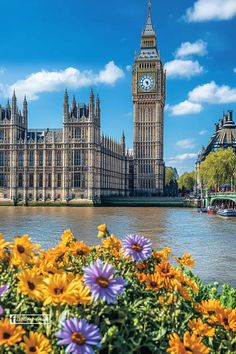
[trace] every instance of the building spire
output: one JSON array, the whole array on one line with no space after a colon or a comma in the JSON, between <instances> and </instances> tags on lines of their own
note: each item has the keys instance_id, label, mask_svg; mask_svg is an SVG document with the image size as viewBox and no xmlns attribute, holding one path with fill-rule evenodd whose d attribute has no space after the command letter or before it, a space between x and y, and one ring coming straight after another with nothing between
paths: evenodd
<instances>
[{"instance_id":1,"label":"building spire","mask_svg":"<svg viewBox=\"0 0 236 354\"><path fill-rule=\"evenodd\" d=\"M148 0L148 12L147 19L145 27L143 34L145 36L151 36L155 35L155 31L153 25L152 26L151 11L151 0Z\"/></svg>"}]
</instances>

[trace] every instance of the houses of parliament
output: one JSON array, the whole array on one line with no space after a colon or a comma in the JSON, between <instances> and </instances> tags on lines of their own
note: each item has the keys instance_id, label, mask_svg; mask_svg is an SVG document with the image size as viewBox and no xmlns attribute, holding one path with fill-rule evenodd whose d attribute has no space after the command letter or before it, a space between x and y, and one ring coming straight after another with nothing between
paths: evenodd
<instances>
[{"instance_id":1,"label":"houses of parliament","mask_svg":"<svg viewBox=\"0 0 236 354\"><path fill-rule=\"evenodd\" d=\"M163 194L164 184L163 137L163 122L165 99L165 74L157 46L157 39L151 18L150 0L148 3L148 13L146 23L141 38L141 48L134 61L132 75L133 115L133 151L127 150L124 132L118 142L106 136L101 133L101 114L99 97L95 97L91 89L88 104L78 104L74 96L70 105L67 90L64 94L63 115L63 129L28 129L28 104L25 96L22 111L18 110L16 93L13 93L11 105L8 101L5 107L0 106L0 200L26 204L44 202L77 204L86 203L100 203L103 197L156 196Z\"/></svg>"}]
</instances>

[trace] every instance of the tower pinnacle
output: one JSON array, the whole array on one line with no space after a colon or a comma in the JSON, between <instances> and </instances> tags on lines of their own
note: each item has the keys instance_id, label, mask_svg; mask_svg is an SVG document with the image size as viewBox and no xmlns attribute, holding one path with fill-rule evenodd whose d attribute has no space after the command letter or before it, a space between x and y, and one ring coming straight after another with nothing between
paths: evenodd
<instances>
[{"instance_id":1,"label":"tower pinnacle","mask_svg":"<svg viewBox=\"0 0 236 354\"><path fill-rule=\"evenodd\" d=\"M152 24L151 13L151 0L148 0L148 12L147 19L145 27L143 34L145 36L151 36L155 35L155 31Z\"/></svg>"}]
</instances>

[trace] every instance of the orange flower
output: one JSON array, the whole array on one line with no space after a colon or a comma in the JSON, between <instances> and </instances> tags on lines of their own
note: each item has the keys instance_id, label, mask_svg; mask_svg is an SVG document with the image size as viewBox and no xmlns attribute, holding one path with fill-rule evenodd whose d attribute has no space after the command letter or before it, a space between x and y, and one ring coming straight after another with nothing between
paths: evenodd
<instances>
[{"instance_id":1,"label":"orange flower","mask_svg":"<svg viewBox=\"0 0 236 354\"><path fill-rule=\"evenodd\" d=\"M205 317L207 318L209 323L216 323L216 313L223 308L219 300L209 299L211 300L205 300L200 304L198 304L198 303L194 305L195 310L200 313Z\"/></svg>"},{"instance_id":2,"label":"orange flower","mask_svg":"<svg viewBox=\"0 0 236 354\"><path fill-rule=\"evenodd\" d=\"M161 251L154 251L152 255L155 259L160 260L167 261L169 258L170 254L172 251L172 249L168 247L163 248Z\"/></svg>"},{"instance_id":3,"label":"orange flower","mask_svg":"<svg viewBox=\"0 0 236 354\"><path fill-rule=\"evenodd\" d=\"M217 322L227 330L231 330L235 332L236 332L236 309L220 309L216 314L216 318Z\"/></svg>"},{"instance_id":4,"label":"orange flower","mask_svg":"<svg viewBox=\"0 0 236 354\"><path fill-rule=\"evenodd\" d=\"M193 267L195 264L195 260L191 259L191 254L185 253L187 254L183 254L182 258L178 258L174 257L175 260L180 264L184 266Z\"/></svg>"},{"instance_id":5,"label":"orange flower","mask_svg":"<svg viewBox=\"0 0 236 354\"><path fill-rule=\"evenodd\" d=\"M160 290L163 286L160 276L157 274L147 274L144 279L144 280L146 284L146 290L150 290L155 291Z\"/></svg>"},{"instance_id":6,"label":"orange flower","mask_svg":"<svg viewBox=\"0 0 236 354\"><path fill-rule=\"evenodd\" d=\"M79 257L83 257L88 255L90 251L90 248L85 244L82 242L76 241L70 244L69 252L72 252L74 256Z\"/></svg>"},{"instance_id":7,"label":"orange flower","mask_svg":"<svg viewBox=\"0 0 236 354\"><path fill-rule=\"evenodd\" d=\"M25 332L25 330L21 327L23 326L16 326L15 324L9 323L11 322L7 319L3 319L5 320L0 321L0 346L11 346L21 341L22 337L22 336ZM3 348L3 352L4 354L4 350Z\"/></svg>"},{"instance_id":8,"label":"orange flower","mask_svg":"<svg viewBox=\"0 0 236 354\"><path fill-rule=\"evenodd\" d=\"M163 261L155 267L155 271L160 277L164 284L164 288L165 286L167 289L171 288L175 288L178 283L177 276L178 274L176 270L168 263L164 261Z\"/></svg>"},{"instance_id":9,"label":"orange flower","mask_svg":"<svg viewBox=\"0 0 236 354\"><path fill-rule=\"evenodd\" d=\"M211 337L215 335L215 329L210 326L202 321L201 319L193 319L188 322L188 326L193 332L194 333L199 336L207 336Z\"/></svg>"},{"instance_id":10,"label":"orange flower","mask_svg":"<svg viewBox=\"0 0 236 354\"><path fill-rule=\"evenodd\" d=\"M183 341L181 341L180 337L175 333L171 335L169 342L169 348L167 349L167 353L176 354L208 354L211 350L203 344L201 340L201 337L199 337L195 334L190 335L188 331L184 333Z\"/></svg>"}]
</instances>

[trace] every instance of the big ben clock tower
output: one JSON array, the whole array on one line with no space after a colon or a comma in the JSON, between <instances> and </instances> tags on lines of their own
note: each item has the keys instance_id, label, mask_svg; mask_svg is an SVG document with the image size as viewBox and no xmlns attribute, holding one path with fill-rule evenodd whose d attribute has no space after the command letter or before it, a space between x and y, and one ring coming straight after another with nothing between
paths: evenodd
<instances>
[{"instance_id":1,"label":"big ben clock tower","mask_svg":"<svg viewBox=\"0 0 236 354\"><path fill-rule=\"evenodd\" d=\"M139 54L135 59L133 67L132 89L133 101L133 107L134 163L134 194L137 196L149 196L162 195L164 188L164 172L165 170L163 158L163 127L165 99L165 85L166 77L157 47L157 39L151 18L151 7L150 0L148 0L148 14L146 24L141 39L141 48Z\"/></svg>"}]
</instances>

